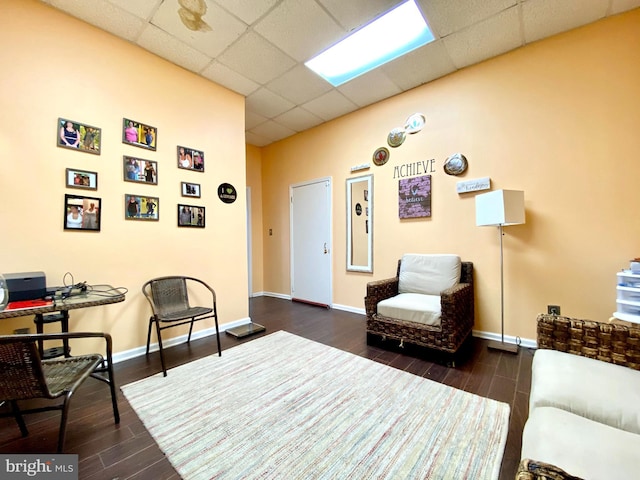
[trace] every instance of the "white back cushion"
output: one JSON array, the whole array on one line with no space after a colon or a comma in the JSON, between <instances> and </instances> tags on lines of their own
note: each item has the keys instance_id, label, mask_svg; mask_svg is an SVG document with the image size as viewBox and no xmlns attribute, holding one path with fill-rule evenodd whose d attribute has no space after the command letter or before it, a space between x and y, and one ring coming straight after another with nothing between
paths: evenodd
<instances>
[{"instance_id":1,"label":"white back cushion","mask_svg":"<svg viewBox=\"0 0 640 480\"><path fill-rule=\"evenodd\" d=\"M459 256L450 254L404 254L401 260L401 264L399 280L399 293L419 293L429 295L440 295L443 290L450 288L459 283L461 268L461 261Z\"/></svg>"}]
</instances>

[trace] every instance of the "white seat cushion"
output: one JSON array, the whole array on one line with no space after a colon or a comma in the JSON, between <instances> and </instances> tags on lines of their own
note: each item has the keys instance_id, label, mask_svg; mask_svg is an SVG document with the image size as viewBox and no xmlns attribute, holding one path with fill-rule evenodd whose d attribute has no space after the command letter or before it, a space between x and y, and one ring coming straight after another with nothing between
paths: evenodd
<instances>
[{"instance_id":1,"label":"white seat cushion","mask_svg":"<svg viewBox=\"0 0 640 480\"><path fill-rule=\"evenodd\" d=\"M399 279L399 293L418 293L428 295L440 295L442 291L452 287L459 283L461 271L461 261L459 256L448 254L404 254L401 260Z\"/></svg>"},{"instance_id":2,"label":"white seat cushion","mask_svg":"<svg viewBox=\"0 0 640 480\"><path fill-rule=\"evenodd\" d=\"M553 406L613 427L640 435L640 372L629 368L554 350L541 349L536 351L533 361L530 400L530 411L543 406Z\"/></svg>"},{"instance_id":3,"label":"white seat cushion","mask_svg":"<svg viewBox=\"0 0 640 480\"><path fill-rule=\"evenodd\" d=\"M412 293L404 293L382 301L377 304L377 313L387 317L433 326L440 326L441 310L441 297L434 295L427 295Z\"/></svg>"},{"instance_id":4,"label":"white seat cushion","mask_svg":"<svg viewBox=\"0 0 640 480\"><path fill-rule=\"evenodd\" d=\"M527 458L555 465L572 475L591 480L627 480L638 477L640 470L640 436L593 421L557 408L549 407L540 407L531 412L524 428L522 442L522 458Z\"/></svg>"}]
</instances>

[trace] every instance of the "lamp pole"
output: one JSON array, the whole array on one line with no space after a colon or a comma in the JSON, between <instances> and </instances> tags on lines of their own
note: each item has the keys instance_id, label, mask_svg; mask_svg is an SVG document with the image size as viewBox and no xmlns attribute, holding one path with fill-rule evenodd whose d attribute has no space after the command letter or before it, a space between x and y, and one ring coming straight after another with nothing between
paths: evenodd
<instances>
[{"instance_id":1,"label":"lamp pole","mask_svg":"<svg viewBox=\"0 0 640 480\"><path fill-rule=\"evenodd\" d=\"M503 250L503 225L499 223L498 228L500 239L500 264L501 286L501 342L493 341L488 344L489 349L504 351L509 353L518 354L518 345L504 342L504 273Z\"/></svg>"}]
</instances>

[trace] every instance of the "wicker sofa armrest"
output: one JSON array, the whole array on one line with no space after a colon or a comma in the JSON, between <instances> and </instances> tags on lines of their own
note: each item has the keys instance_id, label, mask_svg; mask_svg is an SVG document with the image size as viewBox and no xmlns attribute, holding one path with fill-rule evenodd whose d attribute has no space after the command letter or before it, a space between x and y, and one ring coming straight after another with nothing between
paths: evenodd
<instances>
[{"instance_id":1,"label":"wicker sofa armrest","mask_svg":"<svg viewBox=\"0 0 640 480\"><path fill-rule=\"evenodd\" d=\"M465 331L470 328L474 323L474 308L473 285L469 283L459 283L452 287L441 292L441 322L442 330L448 332L458 329Z\"/></svg>"},{"instance_id":2,"label":"wicker sofa armrest","mask_svg":"<svg viewBox=\"0 0 640 480\"><path fill-rule=\"evenodd\" d=\"M540 314L537 318L537 334L538 348L551 349L566 352L628 367L640 371L640 328L617 324L578 319L568 317L544 314Z\"/></svg>"},{"instance_id":3,"label":"wicker sofa armrest","mask_svg":"<svg viewBox=\"0 0 640 480\"><path fill-rule=\"evenodd\" d=\"M377 304L381 301L394 296L398 294L398 288L399 280L396 276L395 278L384 279L367 283L367 293L365 299L365 307L367 316L371 316L375 314L377 310Z\"/></svg>"},{"instance_id":4,"label":"wicker sofa armrest","mask_svg":"<svg viewBox=\"0 0 640 480\"><path fill-rule=\"evenodd\" d=\"M569 474L563 470L555 466L541 462L539 462L529 459L523 459L520 463L516 476L516 480L583 480L580 478Z\"/></svg>"}]
</instances>

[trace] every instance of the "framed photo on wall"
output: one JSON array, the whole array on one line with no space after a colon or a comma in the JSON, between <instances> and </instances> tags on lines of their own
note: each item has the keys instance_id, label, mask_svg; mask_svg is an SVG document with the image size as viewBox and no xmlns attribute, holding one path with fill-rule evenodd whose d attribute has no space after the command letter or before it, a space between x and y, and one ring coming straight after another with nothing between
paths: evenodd
<instances>
[{"instance_id":1,"label":"framed photo on wall","mask_svg":"<svg viewBox=\"0 0 640 480\"><path fill-rule=\"evenodd\" d=\"M157 128L127 118L123 118L122 135L122 142L128 144L151 150L156 151L157 139Z\"/></svg>"},{"instance_id":2,"label":"framed photo on wall","mask_svg":"<svg viewBox=\"0 0 640 480\"><path fill-rule=\"evenodd\" d=\"M205 206L197 206L181 204L178 204L178 227L194 227L205 228Z\"/></svg>"},{"instance_id":3,"label":"framed photo on wall","mask_svg":"<svg viewBox=\"0 0 640 480\"><path fill-rule=\"evenodd\" d=\"M81 230L100 231L101 209L101 198L78 196L80 195L65 194L63 226L65 230Z\"/></svg>"},{"instance_id":4,"label":"framed photo on wall","mask_svg":"<svg viewBox=\"0 0 640 480\"><path fill-rule=\"evenodd\" d=\"M75 188L91 190L97 190L98 182L98 176L97 172L88 171L66 168L65 174L66 186L69 188Z\"/></svg>"},{"instance_id":5,"label":"framed photo on wall","mask_svg":"<svg viewBox=\"0 0 640 480\"><path fill-rule=\"evenodd\" d=\"M158 169L157 162L128 156L123 156L123 177L124 181L137 182L157 185L158 181Z\"/></svg>"},{"instance_id":6,"label":"framed photo on wall","mask_svg":"<svg viewBox=\"0 0 640 480\"><path fill-rule=\"evenodd\" d=\"M201 188L200 184L193 183L187 182L181 182L181 195L184 197L188 197L201 198Z\"/></svg>"},{"instance_id":7,"label":"framed photo on wall","mask_svg":"<svg viewBox=\"0 0 640 480\"><path fill-rule=\"evenodd\" d=\"M159 221L159 198L132 194L125 194L125 202L124 209L125 219L130 220L138 220Z\"/></svg>"},{"instance_id":8,"label":"framed photo on wall","mask_svg":"<svg viewBox=\"0 0 640 480\"><path fill-rule=\"evenodd\" d=\"M177 160L179 168L197 171L204 172L204 152L187 147L181 146L177 146Z\"/></svg>"},{"instance_id":9,"label":"framed photo on wall","mask_svg":"<svg viewBox=\"0 0 640 480\"><path fill-rule=\"evenodd\" d=\"M71 120L59 117L57 127L57 145L60 147L100 155L101 137L101 128L95 127Z\"/></svg>"}]
</instances>

